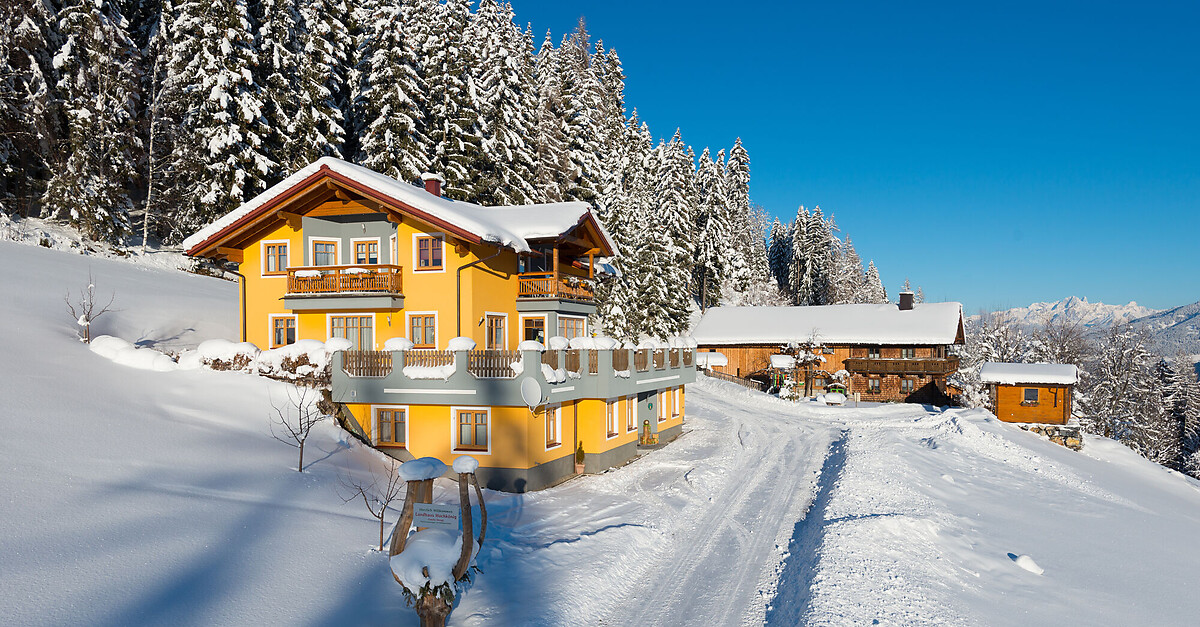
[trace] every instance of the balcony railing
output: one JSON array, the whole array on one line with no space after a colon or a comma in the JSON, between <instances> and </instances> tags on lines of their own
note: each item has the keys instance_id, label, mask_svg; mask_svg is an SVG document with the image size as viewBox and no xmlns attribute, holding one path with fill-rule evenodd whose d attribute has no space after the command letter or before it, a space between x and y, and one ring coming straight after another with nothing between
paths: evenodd
<instances>
[{"instance_id":1,"label":"balcony railing","mask_svg":"<svg viewBox=\"0 0 1200 627\"><path fill-rule=\"evenodd\" d=\"M590 280L578 277L558 275L557 280L554 273L529 273L518 276L518 297L524 299L561 299L594 302L595 298L594 290Z\"/></svg>"},{"instance_id":2,"label":"balcony railing","mask_svg":"<svg viewBox=\"0 0 1200 627\"><path fill-rule=\"evenodd\" d=\"M379 264L364 265L299 267L288 268L287 281L287 293L293 295L312 295L346 293L375 293L402 294L402 266Z\"/></svg>"},{"instance_id":3,"label":"balcony railing","mask_svg":"<svg viewBox=\"0 0 1200 627\"><path fill-rule=\"evenodd\" d=\"M925 375L948 374L957 371L959 364L959 357L951 357L943 359L930 358L914 359L849 358L844 361L846 370L853 373L882 374L910 374Z\"/></svg>"}]
</instances>

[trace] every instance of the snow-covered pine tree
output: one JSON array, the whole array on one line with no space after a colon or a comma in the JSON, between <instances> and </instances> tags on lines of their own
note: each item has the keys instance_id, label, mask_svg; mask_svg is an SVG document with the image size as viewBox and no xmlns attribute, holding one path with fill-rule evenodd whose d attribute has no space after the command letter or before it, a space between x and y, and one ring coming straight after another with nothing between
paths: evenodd
<instances>
[{"instance_id":1,"label":"snow-covered pine tree","mask_svg":"<svg viewBox=\"0 0 1200 627\"><path fill-rule=\"evenodd\" d=\"M142 144L137 129L139 53L127 33L127 24L115 3L106 1L64 0L58 15L58 31L64 42L52 60L59 76L55 87L68 128L60 162L54 163L52 176L43 199L43 214L54 219L67 220L92 239L119 241L129 230L128 216L133 207L131 193L137 176Z\"/></svg>"},{"instance_id":2,"label":"snow-covered pine tree","mask_svg":"<svg viewBox=\"0 0 1200 627\"><path fill-rule=\"evenodd\" d=\"M869 261L864 282L864 287L858 302L867 303L883 304L888 302L887 294L873 260Z\"/></svg>"},{"instance_id":3,"label":"snow-covered pine tree","mask_svg":"<svg viewBox=\"0 0 1200 627\"><path fill-rule=\"evenodd\" d=\"M1085 380L1087 404L1080 408L1083 418L1080 423L1090 432L1121 441L1135 451L1153 461L1165 464L1177 459L1182 431L1163 410L1159 397L1161 381L1154 369L1159 361L1148 348L1148 337L1145 330L1115 324L1103 339L1088 369L1091 375Z\"/></svg>"},{"instance_id":4,"label":"snow-covered pine tree","mask_svg":"<svg viewBox=\"0 0 1200 627\"><path fill-rule=\"evenodd\" d=\"M625 112L624 90L625 76L622 64L615 49L605 50L602 42L598 41L592 63L592 67L597 74L600 90L600 105L596 113L597 127L600 138L602 155L607 155L622 138L626 121Z\"/></svg>"},{"instance_id":5,"label":"snow-covered pine tree","mask_svg":"<svg viewBox=\"0 0 1200 627\"><path fill-rule=\"evenodd\" d=\"M602 107L602 94L599 80L591 64L592 58L591 46L585 23L581 18L575 31L566 37L560 45L560 61L557 66L561 74L566 157L564 199L594 202L603 184L600 172L602 143L601 130L597 124L596 113Z\"/></svg>"},{"instance_id":6,"label":"snow-covered pine tree","mask_svg":"<svg viewBox=\"0 0 1200 627\"><path fill-rule=\"evenodd\" d=\"M730 150L725 166L726 187L729 198L727 205L730 212L729 220L735 254L729 273L729 291L736 293L761 291L768 282L768 267L765 242L765 225L761 220L762 215L756 216L749 196L750 162L748 154L739 136Z\"/></svg>"},{"instance_id":7,"label":"snow-covered pine tree","mask_svg":"<svg viewBox=\"0 0 1200 627\"><path fill-rule=\"evenodd\" d=\"M294 171L303 158L301 152L302 143L297 136L296 122L301 109L300 92L295 83L300 76L303 58L301 54L301 19L296 0L258 0L253 4L252 22L255 26L254 82L259 86L264 130L262 135L263 151L277 166L268 177L268 183L278 180Z\"/></svg>"},{"instance_id":8,"label":"snow-covered pine tree","mask_svg":"<svg viewBox=\"0 0 1200 627\"><path fill-rule=\"evenodd\" d=\"M809 249L811 242L808 233L811 224L810 215L807 209L803 205L798 208L797 214L791 225L791 238L792 245L790 266L789 285L789 292L794 305L806 306L814 304L813 299L813 280L809 263L811 253Z\"/></svg>"},{"instance_id":9,"label":"snow-covered pine tree","mask_svg":"<svg viewBox=\"0 0 1200 627\"><path fill-rule=\"evenodd\" d=\"M265 131L260 90L253 78L255 51L245 0L177 0L169 9L165 4L163 13L172 15L169 61L162 97L171 105L171 115L177 120L179 131L172 144L171 153L164 166L171 174L170 185L178 186L179 204L170 223L169 239L177 241L216 219L264 188L265 180L276 166L265 153L262 139Z\"/></svg>"},{"instance_id":10,"label":"snow-covered pine tree","mask_svg":"<svg viewBox=\"0 0 1200 627\"><path fill-rule=\"evenodd\" d=\"M709 149L705 148L700 155L697 172L698 209L695 219L696 240L693 279L693 292L702 309L719 304L720 289L726 278L728 260L734 253L730 246L732 241L728 219L727 196L721 167L711 159Z\"/></svg>"},{"instance_id":11,"label":"snow-covered pine tree","mask_svg":"<svg viewBox=\"0 0 1200 627\"><path fill-rule=\"evenodd\" d=\"M51 149L62 132L51 88L54 82L52 58L60 45L51 8L43 2L10 2L0 5L0 125L0 213L27 215L35 213L35 206L43 191Z\"/></svg>"},{"instance_id":12,"label":"snow-covered pine tree","mask_svg":"<svg viewBox=\"0 0 1200 627\"><path fill-rule=\"evenodd\" d=\"M532 202L538 194L534 185L534 148L532 143L536 102L534 92L532 60L523 33L514 23L511 4L500 4L495 0L481 0L477 11L471 19L466 38L477 57L473 71L478 78L476 86L482 136L481 161L472 175L472 196L479 202L490 205L522 204Z\"/></svg>"},{"instance_id":13,"label":"snow-covered pine tree","mask_svg":"<svg viewBox=\"0 0 1200 627\"><path fill-rule=\"evenodd\" d=\"M904 283L902 289L903 292L912 292L910 281L908 277L905 277Z\"/></svg>"},{"instance_id":14,"label":"snow-covered pine tree","mask_svg":"<svg viewBox=\"0 0 1200 627\"><path fill-rule=\"evenodd\" d=\"M359 84L354 102L354 117L357 124L358 150L355 160L366 167L404 181L416 181L428 167L429 139L422 133L425 127L422 107L426 94L425 84L418 70L419 46L424 39L415 36L420 20L430 17L409 14L416 9L397 0L373 0L370 11L365 11L358 72ZM436 10L426 2L420 8L431 12Z\"/></svg>"},{"instance_id":15,"label":"snow-covered pine tree","mask_svg":"<svg viewBox=\"0 0 1200 627\"><path fill-rule=\"evenodd\" d=\"M808 240L806 247L808 254L807 268L811 283L811 294L809 302L803 304L823 305L832 303L833 291L831 287L833 264L834 225L832 219L826 219L820 207L816 206L811 214L806 236Z\"/></svg>"},{"instance_id":16,"label":"snow-covered pine tree","mask_svg":"<svg viewBox=\"0 0 1200 627\"><path fill-rule=\"evenodd\" d=\"M349 53L353 51L354 41L349 29L350 14L345 0L306 0L299 5L303 29L299 37L301 66L297 90L297 115L291 126L291 139L294 145L288 152L292 157L291 161L280 164L280 173L285 176L323 156L343 157L346 153L351 93Z\"/></svg>"},{"instance_id":17,"label":"snow-covered pine tree","mask_svg":"<svg viewBox=\"0 0 1200 627\"><path fill-rule=\"evenodd\" d=\"M833 278L833 288L834 296L832 304L858 303L859 294L863 290L864 272L859 255L857 253L849 236L847 236L844 242L835 239L835 252Z\"/></svg>"},{"instance_id":18,"label":"snow-covered pine tree","mask_svg":"<svg viewBox=\"0 0 1200 627\"><path fill-rule=\"evenodd\" d=\"M979 319L969 321L966 330L966 345L960 349L960 366L957 374L958 382L964 387L963 403L970 407L987 407L990 402L988 390L979 380L979 371L985 362L1025 363L1031 361L1032 351L1029 337L1022 329L996 316L984 314Z\"/></svg>"},{"instance_id":19,"label":"snow-covered pine tree","mask_svg":"<svg viewBox=\"0 0 1200 627\"><path fill-rule=\"evenodd\" d=\"M780 292L785 293L790 286L789 277L792 245L790 229L786 227L777 218L773 221L770 231L768 250L768 260L770 273Z\"/></svg>"},{"instance_id":20,"label":"snow-covered pine tree","mask_svg":"<svg viewBox=\"0 0 1200 627\"><path fill-rule=\"evenodd\" d=\"M925 298L922 287L918 285L914 298L914 302L919 304L925 302Z\"/></svg>"},{"instance_id":21,"label":"snow-covered pine tree","mask_svg":"<svg viewBox=\"0 0 1200 627\"><path fill-rule=\"evenodd\" d=\"M425 24L428 29L428 37L424 37L421 69L427 92L426 118L426 133L429 143L426 156L429 170L443 175L446 179L445 194L453 199L473 201L472 176L482 165L482 135L479 123L480 109L476 79L472 72L477 60L476 50L472 49L465 35L470 14L470 0L417 0L417 10L409 24Z\"/></svg>"},{"instance_id":22,"label":"snow-covered pine tree","mask_svg":"<svg viewBox=\"0 0 1200 627\"><path fill-rule=\"evenodd\" d=\"M1179 353L1172 359L1172 368L1175 378L1173 384L1176 390L1175 409L1182 419L1182 433L1180 470L1200 479L1200 382L1197 377L1196 364L1189 356Z\"/></svg>"},{"instance_id":23,"label":"snow-covered pine tree","mask_svg":"<svg viewBox=\"0 0 1200 627\"><path fill-rule=\"evenodd\" d=\"M535 179L540 202L555 202L563 200L565 190L562 182L568 170L566 118L566 99L564 94L561 52L554 48L549 30L535 59L535 79L537 98Z\"/></svg>"},{"instance_id":24,"label":"snow-covered pine tree","mask_svg":"<svg viewBox=\"0 0 1200 627\"><path fill-rule=\"evenodd\" d=\"M674 253L667 239L668 230L665 223L658 218L657 211L652 203L639 203L633 219L634 234L635 286L637 310L633 328L638 336L647 336L653 338L666 338L679 334L686 326L686 321L680 322L674 303L678 300L678 295L671 292L680 288L672 284L672 273L664 271L673 262Z\"/></svg>"},{"instance_id":25,"label":"snow-covered pine tree","mask_svg":"<svg viewBox=\"0 0 1200 627\"><path fill-rule=\"evenodd\" d=\"M677 130L669 142L659 144L653 155L653 179L657 181L655 203L657 209L654 215L655 227L662 239L661 243L646 244L654 248L661 244L666 250L666 256L652 270L665 284L666 301L662 304L670 319L665 326L674 329L686 328L691 309L689 301L691 293L690 284L694 251L694 208L698 202L696 189L694 164Z\"/></svg>"}]
</instances>

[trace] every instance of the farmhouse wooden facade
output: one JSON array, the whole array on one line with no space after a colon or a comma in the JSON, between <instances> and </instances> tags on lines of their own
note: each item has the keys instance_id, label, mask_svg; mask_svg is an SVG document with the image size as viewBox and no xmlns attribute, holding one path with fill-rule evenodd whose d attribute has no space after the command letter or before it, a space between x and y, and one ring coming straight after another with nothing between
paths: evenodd
<instances>
[{"instance_id":1,"label":"farmhouse wooden facade","mask_svg":"<svg viewBox=\"0 0 1200 627\"><path fill-rule=\"evenodd\" d=\"M458 454L469 453L480 460L479 476L490 488L517 491L539 489L573 474L576 448L582 443L587 471L598 471L631 460L640 441L674 438L682 429L685 383L694 380L693 348L682 342L661 349L627 350L618 342L591 337L587 317L595 312L594 285L606 267L598 260L615 254L615 246L586 203L575 202L488 208L441 197L441 177L427 175L424 189L328 156L312 164L185 240L188 255L237 264L242 289L239 305L243 339L264 348L284 348L298 340L342 338L351 346L333 357L332 394L359 434L381 450L401 459L433 455L449 465Z\"/></svg>"},{"instance_id":2,"label":"farmhouse wooden facade","mask_svg":"<svg viewBox=\"0 0 1200 627\"><path fill-rule=\"evenodd\" d=\"M959 303L913 303L907 299L900 305L838 305L803 307L725 307L709 309L694 332L700 352L720 352L726 357L726 365L712 368L717 372L743 378L767 381L771 373L770 356L806 350L818 356L818 363L794 373L807 394L822 392L841 370L850 395L858 392L863 400L933 403L948 403L947 377L957 371L960 362L952 347L964 344L964 327Z\"/></svg>"}]
</instances>

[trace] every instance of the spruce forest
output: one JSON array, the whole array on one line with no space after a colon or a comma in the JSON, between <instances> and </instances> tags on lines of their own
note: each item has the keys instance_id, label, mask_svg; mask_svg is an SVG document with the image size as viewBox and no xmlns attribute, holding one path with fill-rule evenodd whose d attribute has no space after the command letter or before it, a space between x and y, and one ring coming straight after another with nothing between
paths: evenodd
<instances>
[{"instance_id":1,"label":"spruce forest","mask_svg":"<svg viewBox=\"0 0 1200 627\"><path fill-rule=\"evenodd\" d=\"M556 43L549 32L538 44L530 27L520 27L510 4L486 0L369 0L351 5L340 0L25 0L0 7L0 55L6 62L0 81L0 212L68 222L91 239L121 245L148 241L172 245L320 156L337 156L409 182L428 170L445 176L447 197L491 206L574 200L591 202L621 249L613 264L622 276L599 286L599 321L605 333L617 337L668 336L684 332L695 309L719 304L821 304L888 301L873 262L865 271L849 237L840 240L833 217L801 207L793 223L767 225L767 213L749 200L750 157L738 138L726 149L694 151L678 132L658 142L624 98L624 71L616 51L591 38L584 23Z\"/></svg>"}]
</instances>

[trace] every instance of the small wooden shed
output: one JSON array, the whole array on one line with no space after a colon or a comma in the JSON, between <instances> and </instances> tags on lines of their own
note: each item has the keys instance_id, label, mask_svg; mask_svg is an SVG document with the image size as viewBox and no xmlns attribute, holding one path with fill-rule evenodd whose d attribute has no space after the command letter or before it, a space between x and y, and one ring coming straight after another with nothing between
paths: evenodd
<instances>
[{"instance_id":1,"label":"small wooden shed","mask_svg":"<svg viewBox=\"0 0 1200 627\"><path fill-rule=\"evenodd\" d=\"M1026 364L987 362L980 368L980 381L990 387L991 410L1002 421L1018 423L1067 424L1071 417L1073 388L1079 378L1075 365L1042 363Z\"/></svg>"}]
</instances>

